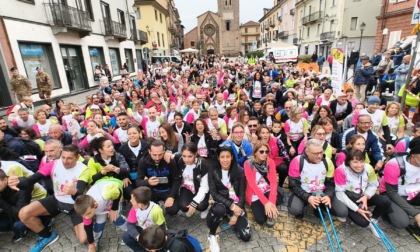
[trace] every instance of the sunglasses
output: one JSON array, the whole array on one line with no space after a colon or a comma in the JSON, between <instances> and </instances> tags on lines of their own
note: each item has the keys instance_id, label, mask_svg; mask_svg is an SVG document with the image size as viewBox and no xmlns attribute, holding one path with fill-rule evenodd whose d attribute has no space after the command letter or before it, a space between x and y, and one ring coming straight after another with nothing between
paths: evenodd
<instances>
[{"instance_id":1,"label":"sunglasses","mask_svg":"<svg viewBox=\"0 0 420 252\"><path fill-rule=\"evenodd\" d=\"M269 150L259 150L259 153L262 154L267 154L268 155L269 154Z\"/></svg>"},{"instance_id":2,"label":"sunglasses","mask_svg":"<svg viewBox=\"0 0 420 252\"><path fill-rule=\"evenodd\" d=\"M257 128L259 126L255 124L252 125L248 125L249 128Z\"/></svg>"}]
</instances>

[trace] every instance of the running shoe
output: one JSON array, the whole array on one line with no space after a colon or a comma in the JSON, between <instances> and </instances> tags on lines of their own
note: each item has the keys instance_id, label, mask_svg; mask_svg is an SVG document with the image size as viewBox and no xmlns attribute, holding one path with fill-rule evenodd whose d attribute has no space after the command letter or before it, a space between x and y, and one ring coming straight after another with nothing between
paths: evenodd
<instances>
[{"instance_id":1,"label":"running shoe","mask_svg":"<svg viewBox=\"0 0 420 252\"><path fill-rule=\"evenodd\" d=\"M35 246L34 246L28 251L31 252L41 252L48 246L52 244L58 240L59 239L59 235L57 233L53 232L52 232L50 237L46 238L40 237L38 240L38 241Z\"/></svg>"},{"instance_id":2,"label":"running shoe","mask_svg":"<svg viewBox=\"0 0 420 252\"><path fill-rule=\"evenodd\" d=\"M269 218L269 216L266 221L266 223L269 227L273 227L275 224L275 222L273 218Z\"/></svg>"},{"instance_id":3,"label":"running shoe","mask_svg":"<svg viewBox=\"0 0 420 252\"><path fill-rule=\"evenodd\" d=\"M209 210L208 209L200 213L200 218L202 219L206 219L206 218L208 214Z\"/></svg>"}]
</instances>

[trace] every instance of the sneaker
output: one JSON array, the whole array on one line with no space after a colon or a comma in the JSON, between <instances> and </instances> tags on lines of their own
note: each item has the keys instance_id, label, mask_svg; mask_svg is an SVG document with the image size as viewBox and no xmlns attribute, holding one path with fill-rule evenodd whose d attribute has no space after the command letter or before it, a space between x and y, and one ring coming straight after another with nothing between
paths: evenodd
<instances>
[{"instance_id":1,"label":"sneaker","mask_svg":"<svg viewBox=\"0 0 420 252\"><path fill-rule=\"evenodd\" d=\"M47 238L40 237L37 242L35 246L34 246L28 251L31 252L41 252L48 246L52 244L58 240L59 239L59 235L57 233L53 232L52 232L51 236Z\"/></svg>"},{"instance_id":2,"label":"sneaker","mask_svg":"<svg viewBox=\"0 0 420 252\"><path fill-rule=\"evenodd\" d=\"M218 242L218 235L209 235L208 237L209 247L211 252L220 252L220 248Z\"/></svg>"},{"instance_id":3,"label":"sneaker","mask_svg":"<svg viewBox=\"0 0 420 252\"><path fill-rule=\"evenodd\" d=\"M24 236L25 237L28 232L28 230L27 228L22 222L18 221L14 223L13 228L15 234L14 235L12 239L13 242L17 242L21 240Z\"/></svg>"},{"instance_id":4,"label":"sneaker","mask_svg":"<svg viewBox=\"0 0 420 252\"><path fill-rule=\"evenodd\" d=\"M344 223L346 222L346 217L336 217L339 222Z\"/></svg>"},{"instance_id":5,"label":"sneaker","mask_svg":"<svg viewBox=\"0 0 420 252\"><path fill-rule=\"evenodd\" d=\"M206 218L208 214L209 210L208 209L200 213L200 218L202 219L206 219Z\"/></svg>"},{"instance_id":6,"label":"sneaker","mask_svg":"<svg viewBox=\"0 0 420 252\"><path fill-rule=\"evenodd\" d=\"M372 223L369 223L368 227L374 235L375 236L378 238L380 238L379 234L378 233Z\"/></svg>"},{"instance_id":7,"label":"sneaker","mask_svg":"<svg viewBox=\"0 0 420 252\"><path fill-rule=\"evenodd\" d=\"M275 224L275 223L274 219L268 217L266 221L266 223L269 227L273 227Z\"/></svg>"}]
</instances>

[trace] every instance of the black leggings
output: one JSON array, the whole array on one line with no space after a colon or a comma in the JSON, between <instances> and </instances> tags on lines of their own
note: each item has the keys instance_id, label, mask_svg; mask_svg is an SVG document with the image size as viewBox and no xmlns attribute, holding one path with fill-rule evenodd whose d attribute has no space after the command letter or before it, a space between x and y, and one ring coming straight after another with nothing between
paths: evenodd
<instances>
[{"instance_id":1,"label":"black leggings","mask_svg":"<svg viewBox=\"0 0 420 252\"><path fill-rule=\"evenodd\" d=\"M277 172L279 176L279 181L278 185L281 187L283 187L284 182L288 175L289 167L287 164L283 163L276 167Z\"/></svg>"},{"instance_id":2,"label":"black leggings","mask_svg":"<svg viewBox=\"0 0 420 252\"><path fill-rule=\"evenodd\" d=\"M151 201L152 201L157 204L161 201L165 202L169 196L170 192L158 193L156 193L152 188L152 194ZM178 207L177 209L175 202L176 198L175 196L174 203L171 207L165 208L167 214L172 215L172 216L177 214L178 212Z\"/></svg>"},{"instance_id":3,"label":"black leggings","mask_svg":"<svg viewBox=\"0 0 420 252\"><path fill-rule=\"evenodd\" d=\"M375 195L370 198L367 202L369 207L371 206L375 206L375 207L372 213L372 218L377 219L382 216L391 212L391 202L389 198L384 196L375 194ZM370 224L369 223L362 215L349 209L348 213L348 217L356 224L361 227L366 227Z\"/></svg>"},{"instance_id":4,"label":"black leggings","mask_svg":"<svg viewBox=\"0 0 420 252\"><path fill-rule=\"evenodd\" d=\"M210 209L206 219L207 225L210 230L210 235L215 235L216 231L223 219L227 215L233 215L233 212L224 205L220 203L215 202ZM245 211L243 211L243 215L239 216L237 221L234 227L237 235L240 239L244 241L248 241L251 237L250 231L250 227L247 219Z\"/></svg>"},{"instance_id":5,"label":"black leggings","mask_svg":"<svg viewBox=\"0 0 420 252\"><path fill-rule=\"evenodd\" d=\"M265 213L265 208L261 201L259 200L255 200L257 201L253 201L251 205L251 209L254 215L255 219L255 220L258 224L262 224L266 222L267 218L267 216ZM279 187L278 186L277 198L276 202L276 206L282 205L284 194L283 190ZM270 192L267 192L264 195L268 200Z\"/></svg>"},{"instance_id":6,"label":"black leggings","mask_svg":"<svg viewBox=\"0 0 420 252\"><path fill-rule=\"evenodd\" d=\"M180 192L178 198L174 200L174 205L176 208L176 213L180 210L184 212L188 212L188 207L187 207L192 201L195 196L191 191L183 187L181 187ZM196 208L196 210L202 212L208 209L209 203L209 193L207 193L205 197Z\"/></svg>"}]
</instances>

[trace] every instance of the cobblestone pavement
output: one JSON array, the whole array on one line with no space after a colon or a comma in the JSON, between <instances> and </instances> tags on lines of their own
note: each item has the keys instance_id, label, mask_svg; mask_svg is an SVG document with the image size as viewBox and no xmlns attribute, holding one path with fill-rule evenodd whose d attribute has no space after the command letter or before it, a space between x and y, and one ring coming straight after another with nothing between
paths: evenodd
<instances>
[{"instance_id":1,"label":"cobblestone pavement","mask_svg":"<svg viewBox=\"0 0 420 252\"><path fill-rule=\"evenodd\" d=\"M305 216L302 220L297 220L288 214L284 204L274 227L260 226L253 221L252 213L247 209L252 229L252 239L246 243L239 240L231 229L226 229L228 224L222 224L222 230L220 234L220 243L221 251L233 252L238 251L245 252L250 251L269 252L331 251L320 219L314 216L313 210L307 208ZM344 251L359 251L379 252L386 251L380 240L374 237L370 230L356 226L348 220L346 223L334 222ZM54 219L54 230L60 235L60 239L45 250L54 252L65 251L87 251L87 247L79 244L72 228L70 218L63 214ZM198 238L203 248L207 248L207 235L208 231L205 220L200 219L199 214L195 214L192 218L188 218L183 215L178 215L174 217L166 216L168 229L188 229L191 234ZM379 225L397 249L402 252L420 251L418 242L404 230L396 230L386 223L380 220ZM104 235L100 242L99 251L130 251L127 246L120 245L121 238L121 231L114 226L108 223L105 230ZM36 236L33 232L16 244L11 242L12 232L0 233L0 251L4 252L9 251L27 251L36 242ZM126 208L124 212L129 212Z\"/></svg>"}]
</instances>

